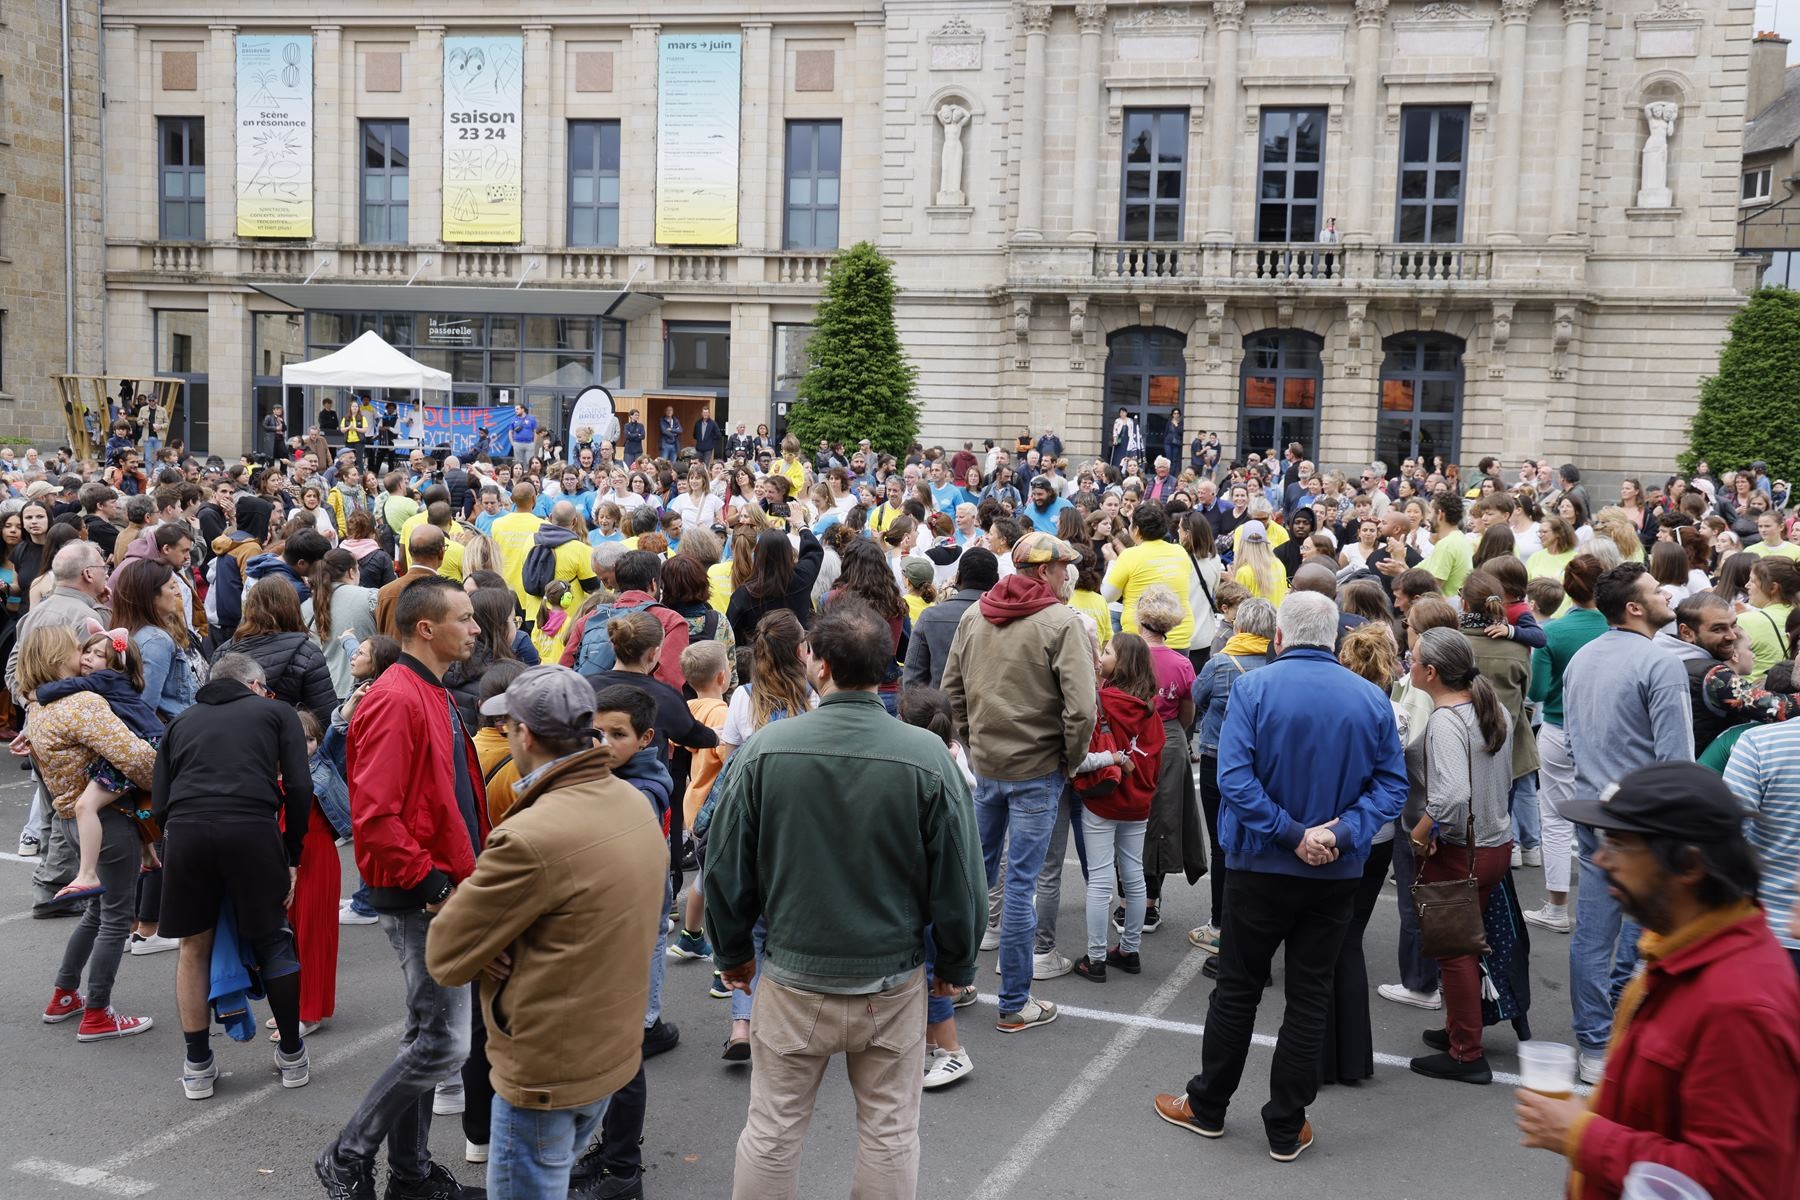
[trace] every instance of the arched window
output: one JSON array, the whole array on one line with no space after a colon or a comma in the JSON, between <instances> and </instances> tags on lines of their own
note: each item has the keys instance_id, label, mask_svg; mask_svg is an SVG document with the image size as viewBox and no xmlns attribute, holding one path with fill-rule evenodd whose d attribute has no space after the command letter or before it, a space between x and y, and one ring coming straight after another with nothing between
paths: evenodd
<instances>
[{"instance_id":1,"label":"arched window","mask_svg":"<svg viewBox=\"0 0 1800 1200\"><path fill-rule=\"evenodd\" d=\"M1102 437L1109 461L1118 463L1127 449L1123 444L1114 446L1113 429L1121 409L1136 422L1142 436L1145 457L1150 460L1164 450L1170 414L1183 403L1185 336L1164 328L1140 326L1121 330L1110 335L1106 372L1106 401L1102 415ZM1178 468L1184 457L1180 449L1171 458Z\"/></svg>"},{"instance_id":2,"label":"arched window","mask_svg":"<svg viewBox=\"0 0 1800 1200\"><path fill-rule=\"evenodd\" d=\"M1381 375L1381 403L1374 456L1394 467L1406 458L1441 456L1448 462L1457 461L1464 380L1462 341L1447 334L1403 333L1384 339Z\"/></svg>"},{"instance_id":3,"label":"arched window","mask_svg":"<svg viewBox=\"0 0 1800 1200\"><path fill-rule=\"evenodd\" d=\"M1237 453L1240 458L1251 452L1267 453L1273 448L1278 455L1291 442L1299 443L1306 458L1316 460L1319 404L1322 381L1321 353L1323 338L1301 330L1267 330L1247 336L1241 378L1241 399Z\"/></svg>"}]
</instances>

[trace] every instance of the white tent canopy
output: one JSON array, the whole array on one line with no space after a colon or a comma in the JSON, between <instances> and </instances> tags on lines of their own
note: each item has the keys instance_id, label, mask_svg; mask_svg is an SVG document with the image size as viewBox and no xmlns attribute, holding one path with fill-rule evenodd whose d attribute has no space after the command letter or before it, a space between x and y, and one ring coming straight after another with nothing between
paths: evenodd
<instances>
[{"instance_id":1,"label":"white tent canopy","mask_svg":"<svg viewBox=\"0 0 1800 1200\"><path fill-rule=\"evenodd\" d=\"M282 383L289 386L326 386L348 388L388 388L446 392L451 388L450 373L418 362L386 342L372 330L338 351L311 361L283 366Z\"/></svg>"}]
</instances>

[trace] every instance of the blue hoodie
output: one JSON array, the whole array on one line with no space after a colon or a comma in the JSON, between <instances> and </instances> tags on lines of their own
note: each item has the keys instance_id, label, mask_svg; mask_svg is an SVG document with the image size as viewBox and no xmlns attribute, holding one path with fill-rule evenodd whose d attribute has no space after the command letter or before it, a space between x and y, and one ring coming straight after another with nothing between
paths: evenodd
<instances>
[{"instance_id":1,"label":"blue hoodie","mask_svg":"<svg viewBox=\"0 0 1800 1200\"><path fill-rule=\"evenodd\" d=\"M673 778L667 767L662 748L656 743L639 751L625 764L614 769L614 775L630 783L645 795L660 819L668 813L673 786Z\"/></svg>"},{"instance_id":2,"label":"blue hoodie","mask_svg":"<svg viewBox=\"0 0 1800 1200\"><path fill-rule=\"evenodd\" d=\"M1340 665L1328 650L1304 646L1284 651L1273 664L1237 679L1219 739L1220 841L1228 868L1322 879L1359 878L1375 833L1400 815L1409 790L1405 762L1390 701L1380 689ZM1308 828L1335 820L1340 857L1320 867L1309 866L1294 853Z\"/></svg>"},{"instance_id":3,"label":"blue hoodie","mask_svg":"<svg viewBox=\"0 0 1800 1200\"><path fill-rule=\"evenodd\" d=\"M265 578L280 577L289 581L297 591L300 602L304 603L311 598L310 586L293 568L277 555L265 553L252 557L246 565L246 589Z\"/></svg>"}]
</instances>

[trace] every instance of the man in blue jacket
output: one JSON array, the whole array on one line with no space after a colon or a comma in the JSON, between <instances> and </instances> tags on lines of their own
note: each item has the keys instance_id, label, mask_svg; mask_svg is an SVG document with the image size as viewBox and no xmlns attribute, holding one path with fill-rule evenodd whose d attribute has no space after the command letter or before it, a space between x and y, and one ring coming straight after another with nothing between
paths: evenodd
<instances>
[{"instance_id":1,"label":"man in blue jacket","mask_svg":"<svg viewBox=\"0 0 1800 1200\"><path fill-rule=\"evenodd\" d=\"M1354 897L1374 834L1400 814L1408 792L1405 762L1389 700L1381 690L1340 666L1331 652L1337 633L1337 607L1322 594L1291 592L1277 613L1276 662L1237 681L1219 741L1220 839L1228 868L1219 975L1206 1018L1202 1068L1182 1094L1156 1096L1156 1112L1166 1121L1211 1139L1224 1136L1226 1110L1241 1078L1265 980L1277 947L1287 944L1286 1011L1270 1074L1270 1099L1261 1112L1273 1160L1292 1162L1314 1141L1305 1109L1315 1097L1334 966L1350 925ZM1330 762L1318 754L1328 744Z\"/></svg>"}]
</instances>

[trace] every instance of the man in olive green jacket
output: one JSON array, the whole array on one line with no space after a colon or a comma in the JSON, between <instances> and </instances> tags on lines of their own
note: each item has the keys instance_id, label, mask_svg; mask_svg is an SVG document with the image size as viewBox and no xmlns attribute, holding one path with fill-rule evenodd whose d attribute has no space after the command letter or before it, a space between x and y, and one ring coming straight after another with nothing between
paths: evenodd
<instances>
[{"instance_id":1,"label":"man in olive green jacket","mask_svg":"<svg viewBox=\"0 0 1800 1200\"><path fill-rule=\"evenodd\" d=\"M706 918L717 966L731 988L756 991L751 1024L751 1101L737 1149L733 1196L739 1200L776 1200L793 1195L804 1133L828 1060L842 1052L857 1101L859 1136L852 1195L909 1198L916 1191L926 1000L924 934L930 924L936 947L934 994L952 996L972 981L986 904L971 796L942 739L890 717L876 692L892 660L892 629L867 606L841 599L820 615L810 630L812 683L823 699L813 712L769 724L736 751L715 787L716 809L706 844ZM758 977L751 928L762 917L767 929L761 973Z\"/></svg>"}]
</instances>

